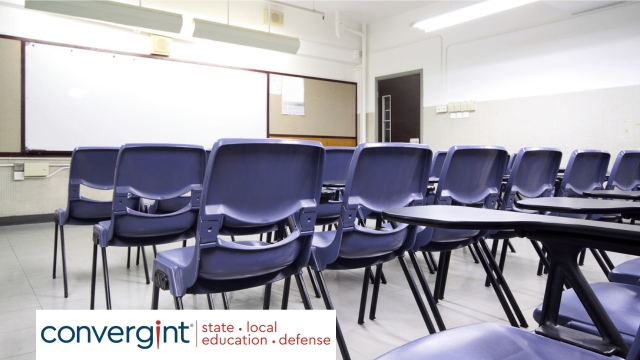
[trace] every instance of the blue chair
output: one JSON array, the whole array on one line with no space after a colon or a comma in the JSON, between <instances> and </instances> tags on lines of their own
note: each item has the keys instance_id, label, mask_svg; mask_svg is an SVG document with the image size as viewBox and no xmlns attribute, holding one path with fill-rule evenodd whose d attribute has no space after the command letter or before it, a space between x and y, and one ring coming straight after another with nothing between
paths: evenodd
<instances>
[{"instance_id":1,"label":"blue chair","mask_svg":"<svg viewBox=\"0 0 640 360\"><path fill-rule=\"evenodd\" d=\"M451 359L466 360L497 360L501 359L518 360L554 360L558 359L591 360L621 360L620 357L603 355L519 329L498 324L488 323L463 326L440 333L424 337L399 347L377 358L379 360L413 360L417 359L432 360L447 360ZM631 348L626 358L628 360L640 360L640 340L638 340ZM636 338L640 339L640 329L639 328Z\"/></svg>"},{"instance_id":2,"label":"blue chair","mask_svg":"<svg viewBox=\"0 0 640 360\"><path fill-rule=\"evenodd\" d=\"M632 191L632 190L636 191L640 190L640 150L623 150L618 155L615 161L605 188L607 190L614 190L616 189Z\"/></svg>"},{"instance_id":3,"label":"blue chair","mask_svg":"<svg viewBox=\"0 0 640 360\"><path fill-rule=\"evenodd\" d=\"M605 190L613 190L617 189L631 191L636 191L640 190L640 150L623 150L618 155L612 169ZM640 258L627 261L613 268L608 275L609 281L634 285L640 285ZM635 222L636 218L632 217L631 223Z\"/></svg>"},{"instance_id":4,"label":"blue chair","mask_svg":"<svg viewBox=\"0 0 640 360\"><path fill-rule=\"evenodd\" d=\"M435 198L435 190L440 177L440 174L446 158L447 152L446 150L440 150L434 154L431 168L430 173L430 177L429 188L428 188L426 204L432 204ZM428 269L431 274L435 274L438 265L432 253L422 252L423 256L428 267ZM477 259L475 254L471 248L469 248L475 260Z\"/></svg>"},{"instance_id":5,"label":"blue chair","mask_svg":"<svg viewBox=\"0 0 640 360\"><path fill-rule=\"evenodd\" d=\"M70 166L67 206L56 210L54 216L55 229L54 238L53 278L56 279L58 238L58 227L60 231L60 242L63 271L64 291L64 296L68 298L68 289L64 232L64 225L94 225L102 221L109 220L111 216L112 201L103 201L90 199L80 195L80 185L101 190L108 190L113 189L115 166L119 148L101 147L79 147L73 150ZM127 200L132 208L137 207L138 201L134 198Z\"/></svg>"},{"instance_id":6,"label":"blue chair","mask_svg":"<svg viewBox=\"0 0 640 360\"><path fill-rule=\"evenodd\" d=\"M455 146L449 149L441 174L434 201L438 205L448 205L471 206L492 209L496 209L508 154L504 148L491 146ZM424 275L418 265L414 253L419 251L436 252L441 252L434 294L436 299L443 299L451 251L473 245L481 263L511 324L517 328L518 324L509 307L510 304L523 327L527 325L518 305L483 239L488 233L477 230L467 230L421 227L417 234L415 245L410 253L420 280L421 284L425 284Z\"/></svg>"},{"instance_id":7,"label":"blue chair","mask_svg":"<svg viewBox=\"0 0 640 360\"><path fill-rule=\"evenodd\" d=\"M640 286L619 283L607 282L589 284L591 288L627 344L630 346L634 341L637 328L640 326ZM563 291L558 318L558 324L595 335L599 335L598 331L573 289ZM533 316L536 321L540 322L542 309L542 304L534 310Z\"/></svg>"},{"instance_id":8,"label":"blue chair","mask_svg":"<svg viewBox=\"0 0 640 360\"><path fill-rule=\"evenodd\" d=\"M443 165L447 155L447 151L445 150L440 150L442 151L437 151L434 155L430 172L430 179L433 180L439 180Z\"/></svg>"},{"instance_id":9,"label":"blue chair","mask_svg":"<svg viewBox=\"0 0 640 360\"><path fill-rule=\"evenodd\" d=\"M556 192L556 197L584 197L583 191L599 190L603 189L603 182L605 178L610 158L610 154L600 150L574 150L571 155L567 165L561 182ZM567 214L561 216L576 217L575 215Z\"/></svg>"},{"instance_id":10,"label":"blue chair","mask_svg":"<svg viewBox=\"0 0 640 360\"><path fill-rule=\"evenodd\" d=\"M562 156L562 152L558 149L546 148L524 148L510 157L515 160L500 201L499 209L505 211L512 211L530 213L538 212L516 208L515 201L524 198L550 197L554 195L554 188ZM503 272L510 238L518 237L515 231L497 231L489 234L487 238L493 239L492 250L492 255L495 259L499 240L503 240L502 249L498 268ZM542 261L546 263L546 258L537 242L531 241ZM489 278L484 285L489 287Z\"/></svg>"},{"instance_id":11,"label":"blue chair","mask_svg":"<svg viewBox=\"0 0 640 360\"><path fill-rule=\"evenodd\" d=\"M90 308L94 309L97 258L98 245L101 249L107 309L111 309L111 304L106 247L111 246L140 246L157 245L180 241L194 237L197 215L199 210L204 166L205 153L203 147L188 145L147 144L127 144L120 148L115 170L113 204L110 221L104 221L94 226L93 235L94 244ZM150 214L138 211L128 206L128 202L132 197L149 199L158 201L177 197L191 191L191 201L189 205L175 212L167 214ZM143 259L146 265L146 257L143 252Z\"/></svg>"},{"instance_id":12,"label":"blue chair","mask_svg":"<svg viewBox=\"0 0 640 360\"><path fill-rule=\"evenodd\" d=\"M325 161L323 171L323 182L329 180L345 180L355 149L354 147L325 147ZM318 207L318 212L316 221L316 225L322 225L324 230L324 225L329 225L329 230L331 230L331 225L338 221L340 216L341 206L342 189L337 189L323 189L323 192L320 205ZM326 197L326 201L322 200Z\"/></svg>"},{"instance_id":13,"label":"blue chair","mask_svg":"<svg viewBox=\"0 0 640 360\"><path fill-rule=\"evenodd\" d=\"M159 252L154 262L154 286L152 302L152 309L158 308L159 289L171 291L176 309L183 309L182 298L185 294L202 294L219 293L261 286L295 276L305 307L311 310L311 304L301 276L302 269L308 262L321 188L324 150L319 142L269 139L222 139L215 144L208 162L203 187L201 211L198 216L195 246ZM290 226L290 235L276 243L268 243L256 240L230 241L223 240L219 235L250 234L261 234L283 220Z\"/></svg>"},{"instance_id":14,"label":"blue chair","mask_svg":"<svg viewBox=\"0 0 640 360\"><path fill-rule=\"evenodd\" d=\"M574 150L571 155L560 183L556 190L556 197L584 197L583 193L586 191L597 190L602 190L610 158L610 154L600 150ZM589 249L605 274L608 275L609 271L614 267L606 253L595 249ZM559 216L597 220L602 218L602 215L596 214L585 215L581 214L576 214L560 213ZM586 250L580 254L579 264L583 266ZM610 216L606 216L602 220L609 220ZM611 220L616 221L615 217ZM539 266L539 275L540 271L541 266Z\"/></svg>"},{"instance_id":15,"label":"blue chair","mask_svg":"<svg viewBox=\"0 0 640 360\"><path fill-rule=\"evenodd\" d=\"M507 167L505 171L505 175L510 175L517 158L518 154L519 153L514 153L509 156L509 159Z\"/></svg>"},{"instance_id":16,"label":"blue chair","mask_svg":"<svg viewBox=\"0 0 640 360\"><path fill-rule=\"evenodd\" d=\"M382 264L397 258L400 263L426 325L431 333L435 332L432 322L404 260L404 252L412 247L415 237L416 226L392 224L391 228L386 227L374 229L358 226L357 221L373 215L379 214L385 209L424 204L432 155L431 149L423 145L400 143L364 143L356 148L348 173L342 205L341 215L337 230L314 233L313 244L309 266L314 270L327 309L334 309L322 272L326 269L335 270L365 269L360 309L358 323L363 324L370 275L372 266L376 266L376 270L370 316L370 320L375 318L377 299L382 273ZM348 351L338 323L337 324L338 342L343 358L349 359Z\"/></svg>"}]
</instances>

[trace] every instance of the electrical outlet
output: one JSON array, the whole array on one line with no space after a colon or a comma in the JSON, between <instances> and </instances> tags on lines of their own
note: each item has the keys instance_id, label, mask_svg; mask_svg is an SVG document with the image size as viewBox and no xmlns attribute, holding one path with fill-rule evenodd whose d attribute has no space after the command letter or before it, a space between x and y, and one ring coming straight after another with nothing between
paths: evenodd
<instances>
[{"instance_id":1,"label":"electrical outlet","mask_svg":"<svg viewBox=\"0 0 640 360\"><path fill-rule=\"evenodd\" d=\"M447 106L448 105L440 105L436 107L436 113L446 113L448 111Z\"/></svg>"},{"instance_id":2,"label":"electrical outlet","mask_svg":"<svg viewBox=\"0 0 640 360\"><path fill-rule=\"evenodd\" d=\"M467 101L467 110L470 111L476 111L476 101Z\"/></svg>"}]
</instances>

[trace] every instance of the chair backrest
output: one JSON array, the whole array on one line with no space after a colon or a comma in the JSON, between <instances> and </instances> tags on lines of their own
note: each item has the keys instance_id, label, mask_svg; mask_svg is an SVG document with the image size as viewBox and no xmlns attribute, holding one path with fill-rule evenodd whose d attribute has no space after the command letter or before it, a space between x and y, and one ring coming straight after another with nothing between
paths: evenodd
<instances>
[{"instance_id":1,"label":"chair backrest","mask_svg":"<svg viewBox=\"0 0 640 360\"><path fill-rule=\"evenodd\" d=\"M309 259L317 209L320 198L325 151L321 143L313 141L272 139L222 139L214 144L208 163L203 186L203 202L200 213L194 253L189 266L187 284L195 282L197 277L208 279L234 279L238 285L251 276L270 276L273 281L296 272L307 264ZM250 246L219 240L218 235L224 231L230 235L239 228L241 233L249 233L246 229L259 229L286 219L291 226L291 234L285 239L274 244L261 246ZM253 283L245 287L253 287L258 283Z\"/></svg>"},{"instance_id":2,"label":"chair backrest","mask_svg":"<svg viewBox=\"0 0 640 360\"><path fill-rule=\"evenodd\" d=\"M214 145L207 167L203 189L203 210L200 215L203 221L211 217L219 218L222 227L232 233L232 228L248 228L274 224L304 209L314 213L313 223L315 223L315 211L320 197L325 151L319 142L272 139L222 139ZM198 233L202 236L208 232L200 226Z\"/></svg>"},{"instance_id":3,"label":"chair backrest","mask_svg":"<svg viewBox=\"0 0 640 360\"><path fill-rule=\"evenodd\" d=\"M599 150L575 150L572 153L565 170L562 181L556 194L559 197L582 197L584 191L598 190L603 189L603 183L610 158L610 153Z\"/></svg>"},{"instance_id":4,"label":"chair backrest","mask_svg":"<svg viewBox=\"0 0 640 360\"><path fill-rule=\"evenodd\" d=\"M349 168L355 149L354 147L325 147L325 159L323 173L323 181L328 180L344 180L346 179Z\"/></svg>"},{"instance_id":5,"label":"chair backrest","mask_svg":"<svg viewBox=\"0 0 640 360\"><path fill-rule=\"evenodd\" d=\"M508 159L508 164L505 171L505 174L508 175L510 174L512 170L518 155L518 153L514 153L510 155Z\"/></svg>"},{"instance_id":6,"label":"chair backrest","mask_svg":"<svg viewBox=\"0 0 640 360\"><path fill-rule=\"evenodd\" d=\"M114 237L125 238L160 236L166 236L183 232L191 228L195 228L195 221L200 204L205 154L204 147L191 145L157 144L126 144L120 148L116 165L115 175L113 213L110 240ZM164 200L174 198L191 191L191 199L190 204L178 213L159 215L143 214L127 206L127 199L133 196L154 200Z\"/></svg>"},{"instance_id":7,"label":"chair backrest","mask_svg":"<svg viewBox=\"0 0 640 360\"><path fill-rule=\"evenodd\" d=\"M440 205L449 205L453 203L464 205L470 205L482 202L484 208L495 209L509 153L503 147L489 146L454 146L449 149L441 174L434 202Z\"/></svg>"},{"instance_id":8,"label":"chair backrest","mask_svg":"<svg viewBox=\"0 0 640 360\"><path fill-rule=\"evenodd\" d=\"M362 143L356 149L348 173L342 206L342 212L334 240L321 252L317 252L313 264L321 270L326 266L335 262L341 256L345 258L372 258L404 251L412 247L415 240L416 227L402 224L393 229L375 230L358 228L355 223L356 218L364 219L369 215L378 215L385 209L424 204L431 166L432 152L427 145L407 143Z\"/></svg>"},{"instance_id":9,"label":"chair backrest","mask_svg":"<svg viewBox=\"0 0 640 360\"><path fill-rule=\"evenodd\" d=\"M414 204L424 204L432 158L432 151L426 145L403 143L363 143L356 148L349 170L345 189L343 206L348 209L360 209L362 214L379 213L386 209L402 207Z\"/></svg>"},{"instance_id":10,"label":"chair backrest","mask_svg":"<svg viewBox=\"0 0 640 360\"><path fill-rule=\"evenodd\" d=\"M79 147L73 150L70 166L67 213L71 218L79 220L80 219L107 220L111 217L111 201L87 201L80 196L80 185L102 190L109 190L114 188L114 175L119 148L115 147Z\"/></svg>"},{"instance_id":11,"label":"chair backrest","mask_svg":"<svg viewBox=\"0 0 640 360\"><path fill-rule=\"evenodd\" d=\"M618 155L613 166L606 186L606 190L613 190L617 188L621 190L640 190L640 150L622 150Z\"/></svg>"},{"instance_id":12,"label":"chair backrest","mask_svg":"<svg viewBox=\"0 0 640 360\"><path fill-rule=\"evenodd\" d=\"M516 157L507 183L504 192L502 203L500 208L503 210L512 210L515 201L518 194L528 198L547 197L553 196L556 179L562 156L562 152L558 149L546 148L523 148L517 154L512 156L512 158Z\"/></svg>"},{"instance_id":13,"label":"chair backrest","mask_svg":"<svg viewBox=\"0 0 640 360\"><path fill-rule=\"evenodd\" d=\"M430 178L437 179L439 179L440 175L445 159L447 155L447 151L445 150L440 150L435 153L433 157L430 173Z\"/></svg>"}]
</instances>

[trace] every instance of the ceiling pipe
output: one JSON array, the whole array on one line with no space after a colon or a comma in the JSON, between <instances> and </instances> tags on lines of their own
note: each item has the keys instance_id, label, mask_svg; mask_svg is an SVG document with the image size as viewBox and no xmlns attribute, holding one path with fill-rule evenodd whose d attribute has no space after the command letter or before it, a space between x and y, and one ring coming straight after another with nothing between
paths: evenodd
<instances>
[{"instance_id":1,"label":"ceiling pipe","mask_svg":"<svg viewBox=\"0 0 640 360\"><path fill-rule=\"evenodd\" d=\"M366 91L367 69L367 32L366 23L363 22L362 27L362 31L358 31L343 24L340 19L340 13L336 10L335 17L335 29L336 35L339 40L345 31L361 37L362 45L361 68L361 103L360 126L358 127L360 134L359 139L359 143L363 143L366 142L366 97L367 89Z\"/></svg>"}]
</instances>

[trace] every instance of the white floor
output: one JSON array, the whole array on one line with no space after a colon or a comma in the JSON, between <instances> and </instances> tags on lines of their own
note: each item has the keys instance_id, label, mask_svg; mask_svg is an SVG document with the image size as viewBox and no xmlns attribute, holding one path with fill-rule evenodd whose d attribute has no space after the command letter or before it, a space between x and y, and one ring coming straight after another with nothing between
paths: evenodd
<instances>
[{"instance_id":1,"label":"white floor","mask_svg":"<svg viewBox=\"0 0 640 360\"><path fill-rule=\"evenodd\" d=\"M91 262L91 227L65 226L69 284L69 297L64 299L61 264L58 260L58 279L52 279L53 223L0 227L0 325L0 359L35 359L35 331L36 309L89 309ZM357 325L357 318L363 271L326 271L325 276L352 359L372 359L400 345L428 334L398 262L394 261L385 265L384 269L388 284L381 286L376 320ZM484 286L485 274L480 264L474 264L468 250L457 250L452 257L444 300L438 305L446 326L450 328L481 322L509 323L492 289ZM508 253L505 276L529 324L529 331L536 327L531 312L542 300L546 276L536 276L538 260L527 239L513 239L517 253ZM149 309L151 300L151 285L145 285L143 266L126 267L126 248L109 248L108 253L113 309ZM232 309L261 309L263 289L258 288L228 294ZM583 272L590 282L607 281L604 275L589 253ZM185 296L184 309L208 309L206 297ZM104 308L104 290L101 271L98 271L97 308ZM271 304L272 308L279 308L283 284L274 284ZM302 304L293 281L289 309L303 309ZM168 292L161 292L160 308L173 309L173 302ZM324 309L323 300L313 297L312 286L305 274L307 287L310 292L314 309ZM631 256L610 254L614 263L619 264ZM429 275L422 263L432 289L436 275ZM222 304L220 296L215 296L215 307L221 310ZM151 249L147 254L151 264Z\"/></svg>"}]
</instances>

